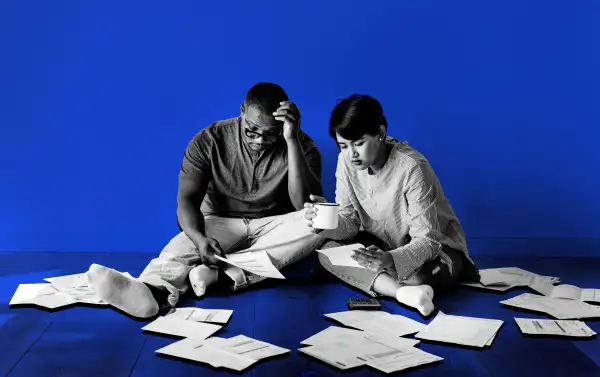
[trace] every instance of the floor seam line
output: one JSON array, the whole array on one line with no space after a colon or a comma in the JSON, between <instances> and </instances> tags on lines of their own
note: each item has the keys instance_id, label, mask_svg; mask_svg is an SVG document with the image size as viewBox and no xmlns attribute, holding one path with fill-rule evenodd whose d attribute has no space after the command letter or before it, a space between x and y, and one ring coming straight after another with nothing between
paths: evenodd
<instances>
[{"instance_id":1,"label":"floor seam line","mask_svg":"<svg viewBox=\"0 0 600 377\"><path fill-rule=\"evenodd\" d=\"M51 320L46 327L27 349L15 363L8 371L6 375L7 376L8 376L13 372L16 367L27 354L45 333L49 328L54 321L55 320Z\"/></svg>"},{"instance_id":2,"label":"floor seam line","mask_svg":"<svg viewBox=\"0 0 600 377\"><path fill-rule=\"evenodd\" d=\"M147 343L147 339L144 339L144 341L136 358L130 372L128 376L131 377L133 373L141 355L146 343Z\"/></svg>"}]
</instances>

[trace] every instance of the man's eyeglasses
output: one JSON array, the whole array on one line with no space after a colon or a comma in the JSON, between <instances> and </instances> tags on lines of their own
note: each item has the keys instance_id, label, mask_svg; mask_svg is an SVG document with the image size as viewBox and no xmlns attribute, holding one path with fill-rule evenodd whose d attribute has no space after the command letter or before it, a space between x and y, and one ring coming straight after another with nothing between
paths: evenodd
<instances>
[{"instance_id":1,"label":"man's eyeglasses","mask_svg":"<svg viewBox=\"0 0 600 377\"><path fill-rule=\"evenodd\" d=\"M244 130L244 132L247 137L251 139L257 139L262 137L264 141L271 142L273 142L277 140L282 134L282 129L278 132L267 131L260 133L251 129L249 124L244 120L245 125Z\"/></svg>"}]
</instances>

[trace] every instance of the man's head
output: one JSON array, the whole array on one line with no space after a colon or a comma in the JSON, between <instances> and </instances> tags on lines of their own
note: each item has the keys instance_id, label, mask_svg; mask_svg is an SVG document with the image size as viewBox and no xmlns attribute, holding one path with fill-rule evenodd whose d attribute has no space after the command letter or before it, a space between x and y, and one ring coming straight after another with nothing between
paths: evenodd
<instances>
[{"instance_id":1,"label":"man's head","mask_svg":"<svg viewBox=\"0 0 600 377\"><path fill-rule=\"evenodd\" d=\"M283 123L274 119L273 113L280 107L280 102L288 100L288 96L282 88L276 84L263 82L255 85L249 90L245 98L244 104L240 106L241 123L243 136L253 150L260 151L272 145L281 136L283 128Z\"/></svg>"},{"instance_id":2,"label":"man's head","mask_svg":"<svg viewBox=\"0 0 600 377\"><path fill-rule=\"evenodd\" d=\"M363 170L372 165L378 156L378 152L386 135L387 122L381 105L373 96L354 94L338 102L331 114L329 131L330 135L337 143L344 158L351 162L358 170Z\"/></svg>"}]
</instances>

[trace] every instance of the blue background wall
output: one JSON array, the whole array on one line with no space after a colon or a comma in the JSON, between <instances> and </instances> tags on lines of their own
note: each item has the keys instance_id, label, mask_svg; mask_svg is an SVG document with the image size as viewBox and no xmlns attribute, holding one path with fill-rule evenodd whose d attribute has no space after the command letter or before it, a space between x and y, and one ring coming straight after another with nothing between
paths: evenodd
<instances>
[{"instance_id":1,"label":"blue background wall","mask_svg":"<svg viewBox=\"0 0 600 377\"><path fill-rule=\"evenodd\" d=\"M408 141L429 158L469 236L473 254L500 253L600 255L592 240L600 237L599 163L600 87L600 7L597 1L382 1L173 1L45 1L3 0L0 9L0 250L97 251L158 251L178 231L175 218L177 174L185 145L196 132L215 120L236 116L246 90L257 81L280 83L303 112L303 128L316 139L324 156L324 190L333 200L336 147L327 134L328 116L337 98L356 92L372 94L382 102L390 124L389 134Z\"/></svg>"}]
</instances>

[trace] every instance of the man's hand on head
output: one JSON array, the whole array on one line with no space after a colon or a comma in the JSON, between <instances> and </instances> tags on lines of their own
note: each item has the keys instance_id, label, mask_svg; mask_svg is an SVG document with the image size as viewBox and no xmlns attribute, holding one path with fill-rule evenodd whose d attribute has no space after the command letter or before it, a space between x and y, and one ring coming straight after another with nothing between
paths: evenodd
<instances>
[{"instance_id":1,"label":"man's hand on head","mask_svg":"<svg viewBox=\"0 0 600 377\"><path fill-rule=\"evenodd\" d=\"M294 103L290 101L284 101L280 103L280 107L273 114L276 120L283 122L283 135L286 140L296 140L298 137L298 132L300 128L300 111Z\"/></svg>"}]
</instances>

